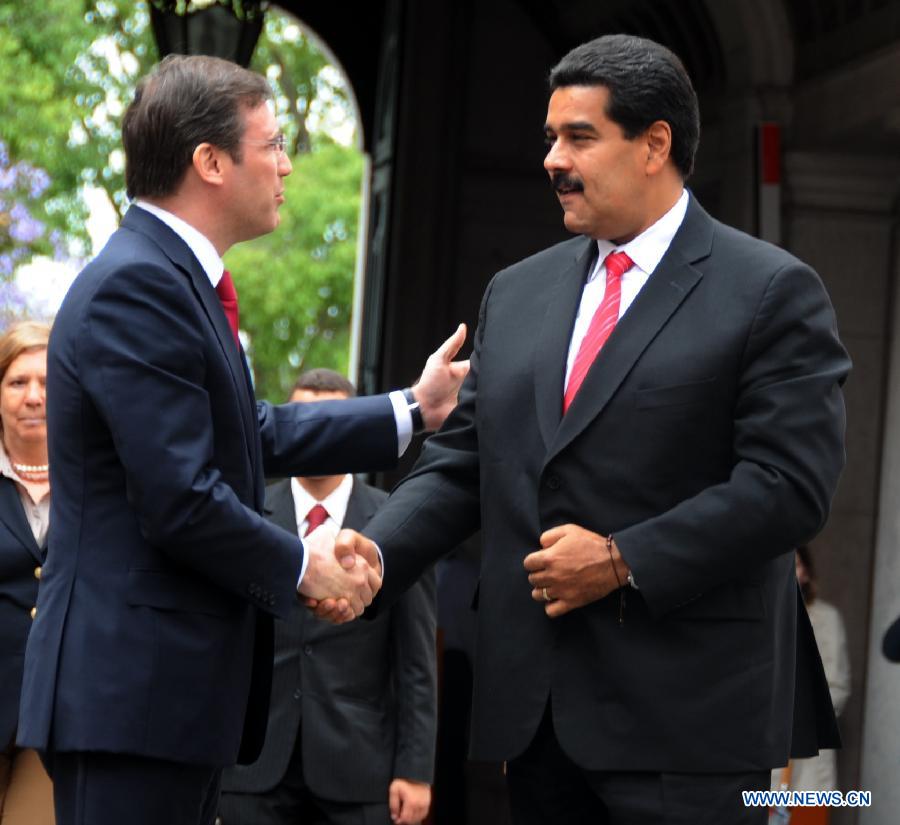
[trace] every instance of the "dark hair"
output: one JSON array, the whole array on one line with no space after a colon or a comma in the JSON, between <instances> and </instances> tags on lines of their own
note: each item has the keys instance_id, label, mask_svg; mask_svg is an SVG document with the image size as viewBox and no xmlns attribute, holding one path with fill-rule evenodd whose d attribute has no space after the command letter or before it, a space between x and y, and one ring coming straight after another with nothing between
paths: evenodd
<instances>
[{"instance_id":1,"label":"dark hair","mask_svg":"<svg viewBox=\"0 0 900 825\"><path fill-rule=\"evenodd\" d=\"M672 134L671 158L685 181L692 174L700 130L699 104L688 74L678 57L667 48L651 40L628 35L617 34L600 37L574 48L551 70L549 81L551 91L568 86L603 86L610 92L606 115L623 129L626 138L630 140L643 133L653 122L661 120L669 124Z\"/></svg>"},{"instance_id":2,"label":"dark hair","mask_svg":"<svg viewBox=\"0 0 900 825\"><path fill-rule=\"evenodd\" d=\"M817 595L817 575L813 561L812 554L808 545L801 545L796 548L796 554L806 571L807 575L807 581L800 584L802 596L805 604L809 605L814 601Z\"/></svg>"},{"instance_id":3,"label":"dark hair","mask_svg":"<svg viewBox=\"0 0 900 825\"><path fill-rule=\"evenodd\" d=\"M317 368L306 371L300 375L295 384L292 391L305 390L316 392L343 392L349 397L353 397L357 394L355 387L347 378L333 370L325 368Z\"/></svg>"},{"instance_id":4,"label":"dark hair","mask_svg":"<svg viewBox=\"0 0 900 825\"><path fill-rule=\"evenodd\" d=\"M154 72L139 81L134 97L123 118L122 134L126 160L125 178L128 197L167 197L176 191L192 161L193 152L200 143L208 142L228 152L237 163L241 161L240 144L244 129L243 112L260 105L273 96L265 78L228 61L214 57L170 55L160 62Z\"/></svg>"}]
</instances>

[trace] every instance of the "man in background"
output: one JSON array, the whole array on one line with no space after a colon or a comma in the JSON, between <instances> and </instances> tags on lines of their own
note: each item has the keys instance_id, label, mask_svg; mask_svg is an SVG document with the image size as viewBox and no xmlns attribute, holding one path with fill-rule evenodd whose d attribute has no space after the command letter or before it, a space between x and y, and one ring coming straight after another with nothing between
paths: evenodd
<instances>
[{"instance_id":1,"label":"man in background","mask_svg":"<svg viewBox=\"0 0 900 825\"><path fill-rule=\"evenodd\" d=\"M286 620L276 620L273 690L265 744L257 762L225 771L219 819L222 825L415 825L427 815L431 799L436 731L436 608L434 571L429 571L387 611L375 620L336 626L315 618L298 601ZM264 513L272 523L305 537L315 529L337 532L341 527L361 529L388 495L346 474L286 479L268 487ZM354 397L356 389L346 378L328 369L314 369L300 375L290 400L298 403Z\"/></svg>"}]
</instances>

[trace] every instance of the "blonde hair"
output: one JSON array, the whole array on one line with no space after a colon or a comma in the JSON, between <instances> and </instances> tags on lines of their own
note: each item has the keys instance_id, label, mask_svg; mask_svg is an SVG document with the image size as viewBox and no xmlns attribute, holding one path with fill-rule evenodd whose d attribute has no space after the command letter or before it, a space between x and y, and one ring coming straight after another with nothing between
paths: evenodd
<instances>
[{"instance_id":1,"label":"blonde hair","mask_svg":"<svg viewBox=\"0 0 900 825\"><path fill-rule=\"evenodd\" d=\"M23 321L12 324L0 337L0 381L4 377L6 372L15 359L25 352L47 349L48 345L51 327L47 323L31 321Z\"/></svg>"}]
</instances>

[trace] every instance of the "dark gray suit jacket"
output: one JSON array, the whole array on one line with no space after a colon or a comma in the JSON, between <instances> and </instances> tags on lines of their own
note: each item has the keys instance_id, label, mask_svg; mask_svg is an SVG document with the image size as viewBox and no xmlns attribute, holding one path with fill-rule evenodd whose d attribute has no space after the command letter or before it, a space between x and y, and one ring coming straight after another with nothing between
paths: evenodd
<instances>
[{"instance_id":1,"label":"dark gray suit jacket","mask_svg":"<svg viewBox=\"0 0 900 825\"><path fill-rule=\"evenodd\" d=\"M495 275L483 299L469 373L456 409L426 446L418 464L364 531L383 548L387 570L380 599L388 603L424 569L481 525L483 543L473 713L473 756L490 760L513 759L528 746L552 695L553 722L560 745L576 763L588 769L710 772L759 770L785 764L793 742L795 756L837 743L836 728L818 653L796 585L792 549L822 529L844 460L844 406L840 386L850 367L827 294L815 272L786 252L714 221L692 197L683 223L659 265L618 324L590 370L567 415L561 415L566 354L585 278L597 245L583 237L558 244ZM618 625L618 593L551 621L533 599L522 562L545 530L569 522L615 538L641 589L627 592L624 625Z\"/></svg>"},{"instance_id":2,"label":"dark gray suit jacket","mask_svg":"<svg viewBox=\"0 0 900 825\"><path fill-rule=\"evenodd\" d=\"M298 736L301 740L304 780L315 795L329 800L351 803L387 803L390 780L397 777L432 783L436 729L436 612L434 574L431 570L384 615L371 622L356 621L338 627L316 619L298 602L287 620L275 622L275 659L271 705L265 744L257 762L225 771L223 792L263 793L272 789L283 779ZM388 495L355 479L343 526L361 529ZM289 480L273 484L267 491L265 515L285 530L296 530L294 504Z\"/></svg>"}]
</instances>

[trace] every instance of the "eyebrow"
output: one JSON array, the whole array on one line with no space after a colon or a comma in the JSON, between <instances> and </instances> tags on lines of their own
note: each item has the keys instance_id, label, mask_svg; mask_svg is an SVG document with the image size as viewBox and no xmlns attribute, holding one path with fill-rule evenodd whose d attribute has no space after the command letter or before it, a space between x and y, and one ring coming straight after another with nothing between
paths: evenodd
<instances>
[{"instance_id":1,"label":"eyebrow","mask_svg":"<svg viewBox=\"0 0 900 825\"><path fill-rule=\"evenodd\" d=\"M596 127L590 121L572 121L574 122L563 123L557 130L548 123L545 123L544 128L544 132L581 131L587 131L597 133Z\"/></svg>"}]
</instances>

